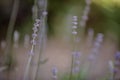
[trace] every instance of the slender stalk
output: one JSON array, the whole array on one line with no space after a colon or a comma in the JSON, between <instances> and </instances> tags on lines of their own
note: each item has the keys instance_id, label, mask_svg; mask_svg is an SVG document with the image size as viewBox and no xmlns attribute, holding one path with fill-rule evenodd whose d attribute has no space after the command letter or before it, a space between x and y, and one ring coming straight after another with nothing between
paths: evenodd
<instances>
[{"instance_id":1,"label":"slender stalk","mask_svg":"<svg viewBox=\"0 0 120 80\"><path fill-rule=\"evenodd\" d=\"M12 49L12 39L13 31L16 20L17 15L19 7L19 0L14 0L14 2L13 6L12 11L9 22L8 27L6 38L7 46L6 45L5 56L5 64L9 70L13 64L13 60ZM7 79L8 80L9 80L9 77L10 75L8 70Z\"/></svg>"},{"instance_id":2,"label":"slender stalk","mask_svg":"<svg viewBox=\"0 0 120 80\"><path fill-rule=\"evenodd\" d=\"M72 73L73 70L74 65L73 67L74 64L74 56L72 54L71 66L71 68L69 80L72 80L73 72Z\"/></svg>"},{"instance_id":3,"label":"slender stalk","mask_svg":"<svg viewBox=\"0 0 120 80\"><path fill-rule=\"evenodd\" d=\"M37 66L35 74L35 78L34 76L35 79L33 80L37 80L38 78L39 69L41 56L42 54L43 46L43 42L42 44L43 40L43 34L41 33L43 33L41 29L39 32L40 39L39 42L39 50L40 48L39 56L37 62ZM41 28L42 26L44 24L41 24Z\"/></svg>"},{"instance_id":4,"label":"slender stalk","mask_svg":"<svg viewBox=\"0 0 120 80\"><path fill-rule=\"evenodd\" d=\"M75 44L76 37L77 31L75 29L76 33L76 34L73 34L72 37L73 37L72 41L73 45L73 48L72 53L73 51L72 55L71 60L72 58L71 62L71 66L70 73L69 80L72 80L73 73L74 61L74 53L77 49L76 42Z\"/></svg>"},{"instance_id":5,"label":"slender stalk","mask_svg":"<svg viewBox=\"0 0 120 80\"><path fill-rule=\"evenodd\" d=\"M41 25L38 27L40 27L39 30L39 34L38 32L39 38L38 36L39 43L38 50L40 50L39 53L37 63L37 67L36 68L34 80L38 80L38 76L40 75L38 75L39 73L40 68L39 70L40 64L40 60L45 47L45 45L46 39L45 41L46 35L46 24L47 18L46 20L47 11L46 13L47 7L47 0L39 0L41 1L38 0L36 3L36 4L38 7L38 16L41 20ZM37 5L38 1L42 3L44 3L44 5L42 4L43 5L38 5L38 3Z\"/></svg>"},{"instance_id":6,"label":"slender stalk","mask_svg":"<svg viewBox=\"0 0 120 80\"><path fill-rule=\"evenodd\" d=\"M30 56L28 60L28 63L27 63L25 72L23 80L30 80L28 79L29 71L29 67L32 60L32 56Z\"/></svg>"},{"instance_id":7,"label":"slender stalk","mask_svg":"<svg viewBox=\"0 0 120 80\"><path fill-rule=\"evenodd\" d=\"M41 29L39 33L40 37L39 38L40 43L39 44L39 48L40 52L39 50L40 53L39 54L37 66L37 70L35 80L39 80L38 79L39 74L38 76L39 72L40 68L39 70L40 65L40 61L43 51L44 51L45 43L46 29L46 18L47 17L43 16L42 21Z\"/></svg>"},{"instance_id":8,"label":"slender stalk","mask_svg":"<svg viewBox=\"0 0 120 80\"><path fill-rule=\"evenodd\" d=\"M12 48L12 36L14 27L16 20L18 10L19 6L19 0L14 0L14 3L11 15L8 27L6 39L7 43L7 46L5 52L5 58L6 64L10 64L8 63L11 58L9 58L13 56L9 56L13 54L11 54Z\"/></svg>"}]
</instances>

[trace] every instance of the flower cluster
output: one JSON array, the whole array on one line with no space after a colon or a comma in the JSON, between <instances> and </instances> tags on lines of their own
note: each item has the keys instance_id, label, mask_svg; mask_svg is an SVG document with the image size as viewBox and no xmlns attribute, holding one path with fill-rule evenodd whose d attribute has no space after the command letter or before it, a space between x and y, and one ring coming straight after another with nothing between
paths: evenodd
<instances>
[{"instance_id":1,"label":"flower cluster","mask_svg":"<svg viewBox=\"0 0 120 80\"><path fill-rule=\"evenodd\" d=\"M73 20L72 25L73 23L72 29L73 29L72 33L73 35L77 35L77 30L76 32L78 22L76 21L78 21L78 17L77 16L73 16Z\"/></svg>"},{"instance_id":2,"label":"flower cluster","mask_svg":"<svg viewBox=\"0 0 120 80\"><path fill-rule=\"evenodd\" d=\"M74 62L73 73L75 73L75 74L79 72L80 70L80 60L81 52L77 51L73 53L74 58Z\"/></svg>"},{"instance_id":3,"label":"flower cluster","mask_svg":"<svg viewBox=\"0 0 120 80\"><path fill-rule=\"evenodd\" d=\"M57 80L57 76L58 70L56 67L53 67L52 70L52 76L53 80Z\"/></svg>"},{"instance_id":4,"label":"flower cluster","mask_svg":"<svg viewBox=\"0 0 120 80\"><path fill-rule=\"evenodd\" d=\"M30 55L28 59L28 62L26 66L25 73L23 79L24 80L28 80L28 78L30 66L32 59L32 58L34 54L34 49L36 45L36 40L38 33L38 29L41 23L41 20L40 19L36 19L34 24L32 38L31 42L32 46L30 51Z\"/></svg>"},{"instance_id":5,"label":"flower cluster","mask_svg":"<svg viewBox=\"0 0 120 80\"><path fill-rule=\"evenodd\" d=\"M36 40L38 29L38 28L40 25L41 20L40 19L36 19L34 24L33 31L32 38L31 42L32 46L30 53L32 56L34 53L34 51L33 51L36 44Z\"/></svg>"},{"instance_id":6,"label":"flower cluster","mask_svg":"<svg viewBox=\"0 0 120 80\"><path fill-rule=\"evenodd\" d=\"M94 45L93 53L97 54L98 51L100 47L102 42L103 42L103 37L105 36L101 33L98 33L95 41L93 47Z\"/></svg>"},{"instance_id":7,"label":"flower cluster","mask_svg":"<svg viewBox=\"0 0 120 80\"><path fill-rule=\"evenodd\" d=\"M90 8L91 0L86 0L86 4L85 9L84 9L82 18L80 22L80 27L85 27L86 26L86 22L88 19L88 15L90 11Z\"/></svg>"},{"instance_id":8,"label":"flower cluster","mask_svg":"<svg viewBox=\"0 0 120 80\"><path fill-rule=\"evenodd\" d=\"M72 33L74 38L73 43L76 44L72 46L74 47L73 51L72 56L73 54L73 60L72 67L73 65L72 69L72 73L76 74L77 72L78 74L79 70L80 65L79 67L80 62L79 59L81 54L82 53L78 51L77 48L78 47L76 43L80 41L79 37L77 37L78 31L77 33L78 23L78 17L77 16L73 16L73 17L72 21L73 20L72 24L73 23L72 29L73 29Z\"/></svg>"},{"instance_id":9,"label":"flower cluster","mask_svg":"<svg viewBox=\"0 0 120 80\"><path fill-rule=\"evenodd\" d=\"M114 69L114 75L116 76L118 72L119 74L120 70L120 52L118 52L120 51L116 52L115 56ZM120 78L120 77L119 76L119 78Z\"/></svg>"},{"instance_id":10,"label":"flower cluster","mask_svg":"<svg viewBox=\"0 0 120 80\"><path fill-rule=\"evenodd\" d=\"M89 57L90 60L93 60L95 57L97 53L98 55L99 50L101 46L101 44L103 41L103 39L104 35L102 33L98 33L95 41L93 45L92 53Z\"/></svg>"}]
</instances>

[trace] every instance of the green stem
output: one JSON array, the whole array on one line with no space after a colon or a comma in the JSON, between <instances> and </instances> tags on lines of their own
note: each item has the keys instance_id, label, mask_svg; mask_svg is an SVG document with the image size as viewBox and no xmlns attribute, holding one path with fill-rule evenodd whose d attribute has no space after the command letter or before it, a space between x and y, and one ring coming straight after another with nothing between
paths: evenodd
<instances>
[{"instance_id":1,"label":"green stem","mask_svg":"<svg viewBox=\"0 0 120 80\"><path fill-rule=\"evenodd\" d=\"M6 38L7 48L6 46L5 55L5 64L9 70L13 64L13 60L12 51L12 36L14 27L16 20L17 15L19 7L19 0L14 0L14 4L12 10L12 11L9 22L8 27ZM8 70L7 80L9 80L9 72Z\"/></svg>"},{"instance_id":2,"label":"green stem","mask_svg":"<svg viewBox=\"0 0 120 80\"><path fill-rule=\"evenodd\" d=\"M73 73L72 70L73 72L74 62L74 56L72 55L71 67L70 75L69 80L72 80Z\"/></svg>"},{"instance_id":3,"label":"green stem","mask_svg":"<svg viewBox=\"0 0 120 80\"><path fill-rule=\"evenodd\" d=\"M38 80L38 78L39 74L38 76L39 72L40 68L39 70L40 65L40 61L42 54L43 50L44 52L44 47L45 39L44 41L46 34L46 23L47 19L45 15L42 14L44 10L45 12L47 8L47 0L44 0L44 5L44 6L41 7L43 8L42 10L40 6L42 5L37 5L37 0L35 5L39 6L38 7L38 13L36 14L40 14L36 16L39 18L41 18L42 22L40 26L38 35L39 35L38 39L40 42L38 48L40 51L39 52L39 56L37 61L37 65L35 75L34 79L35 78L34 80ZM43 0L40 0L42 1L43 1Z\"/></svg>"},{"instance_id":4,"label":"green stem","mask_svg":"<svg viewBox=\"0 0 120 80\"><path fill-rule=\"evenodd\" d=\"M13 57L9 55L11 55L12 47L12 36L14 27L16 20L18 10L19 6L19 0L14 0L13 10L12 11L9 23L7 33L6 39L7 43L7 46L5 52L5 58L6 62L10 61L8 60L12 58L9 57Z\"/></svg>"},{"instance_id":5,"label":"green stem","mask_svg":"<svg viewBox=\"0 0 120 80\"><path fill-rule=\"evenodd\" d=\"M73 34L72 37L73 37L72 41L73 45L72 56L71 64L70 75L69 80L72 80L73 73L74 61L74 52L77 51L77 43L76 45L75 40L77 36Z\"/></svg>"}]
</instances>

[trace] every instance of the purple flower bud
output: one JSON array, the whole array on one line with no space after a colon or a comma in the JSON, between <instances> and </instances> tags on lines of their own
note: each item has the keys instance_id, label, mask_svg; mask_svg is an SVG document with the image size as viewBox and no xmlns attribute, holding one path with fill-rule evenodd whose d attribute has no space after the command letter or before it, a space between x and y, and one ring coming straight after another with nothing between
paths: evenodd
<instances>
[{"instance_id":1,"label":"purple flower bud","mask_svg":"<svg viewBox=\"0 0 120 80\"><path fill-rule=\"evenodd\" d=\"M103 38L97 38L97 40L100 44L101 43L103 42Z\"/></svg>"},{"instance_id":2,"label":"purple flower bud","mask_svg":"<svg viewBox=\"0 0 120 80\"><path fill-rule=\"evenodd\" d=\"M81 52L76 51L74 52L73 53L74 57L76 58L80 58L81 54Z\"/></svg>"},{"instance_id":3,"label":"purple flower bud","mask_svg":"<svg viewBox=\"0 0 120 80\"><path fill-rule=\"evenodd\" d=\"M95 56L96 55L93 54L89 55L88 59L93 61L94 59L95 61Z\"/></svg>"},{"instance_id":4,"label":"purple flower bud","mask_svg":"<svg viewBox=\"0 0 120 80\"><path fill-rule=\"evenodd\" d=\"M33 27L33 31L36 32L38 31L38 28L37 27Z\"/></svg>"},{"instance_id":5,"label":"purple flower bud","mask_svg":"<svg viewBox=\"0 0 120 80\"><path fill-rule=\"evenodd\" d=\"M120 59L120 52L117 52L115 55L115 59Z\"/></svg>"},{"instance_id":6,"label":"purple flower bud","mask_svg":"<svg viewBox=\"0 0 120 80\"><path fill-rule=\"evenodd\" d=\"M73 68L73 72L74 74L79 72L80 68L77 66Z\"/></svg>"},{"instance_id":7,"label":"purple flower bud","mask_svg":"<svg viewBox=\"0 0 120 80\"><path fill-rule=\"evenodd\" d=\"M97 36L99 38L103 38L105 36L101 33L98 33Z\"/></svg>"},{"instance_id":8,"label":"purple flower bud","mask_svg":"<svg viewBox=\"0 0 120 80\"><path fill-rule=\"evenodd\" d=\"M39 27L39 24L38 23L34 23L35 28L36 27Z\"/></svg>"},{"instance_id":9,"label":"purple flower bud","mask_svg":"<svg viewBox=\"0 0 120 80\"><path fill-rule=\"evenodd\" d=\"M80 42L80 38L78 36L76 39L75 37L75 42Z\"/></svg>"},{"instance_id":10,"label":"purple flower bud","mask_svg":"<svg viewBox=\"0 0 120 80\"><path fill-rule=\"evenodd\" d=\"M88 16L87 15L83 15L82 18L85 22L86 21L88 20Z\"/></svg>"},{"instance_id":11,"label":"purple flower bud","mask_svg":"<svg viewBox=\"0 0 120 80\"><path fill-rule=\"evenodd\" d=\"M72 26L73 29L77 29L77 26Z\"/></svg>"},{"instance_id":12,"label":"purple flower bud","mask_svg":"<svg viewBox=\"0 0 120 80\"><path fill-rule=\"evenodd\" d=\"M31 42L32 45L36 45L36 41L33 39Z\"/></svg>"},{"instance_id":13,"label":"purple flower bud","mask_svg":"<svg viewBox=\"0 0 120 80\"><path fill-rule=\"evenodd\" d=\"M94 47L96 48L92 48L94 49L92 51L94 55L98 53L98 47Z\"/></svg>"},{"instance_id":14,"label":"purple flower bud","mask_svg":"<svg viewBox=\"0 0 120 80\"><path fill-rule=\"evenodd\" d=\"M73 19L77 19L78 17L77 16L73 16Z\"/></svg>"},{"instance_id":15,"label":"purple flower bud","mask_svg":"<svg viewBox=\"0 0 120 80\"><path fill-rule=\"evenodd\" d=\"M37 37L37 35L38 34L34 33L32 35L33 38Z\"/></svg>"},{"instance_id":16,"label":"purple flower bud","mask_svg":"<svg viewBox=\"0 0 120 80\"><path fill-rule=\"evenodd\" d=\"M116 66L120 66L120 61L118 60L116 60L115 63Z\"/></svg>"},{"instance_id":17,"label":"purple flower bud","mask_svg":"<svg viewBox=\"0 0 120 80\"><path fill-rule=\"evenodd\" d=\"M74 35L77 35L77 31L73 30L75 31L72 31L73 36Z\"/></svg>"},{"instance_id":18,"label":"purple flower bud","mask_svg":"<svg viewBox=\"0 0 120 80\"><path fill-rule=\"evenodd\" d=\"M52 76L53 80L57 80L57 76L55 75Z\"/></svg>"},{"instance_id":19,"label":"purple flower bud","mask_svg":"<svg viewBox=\"0 0 120 80\"><path fill-rule=\"evenodd\" d=\"M49 13L47 11L43 11L42 15L43 14L45 16Z\"/></svg>"},{"instance_id":20,"label":"purple flower bud","mask_svg":"<svg viewBox=\"0 0 120 80\"><path fill-rule=\"evenodd\" d=\"M78 60L76 60L75 63L76 65L80 65L80 61Z\"/></svg>"},{"instance_id":21,"label":"purple flower bud","mask_svg":"<svg viewBox=\"0 0 120 80\"><path fill-rule=\"evenodd\" d=\"M40 19L39 19L37 19L35 20L38 25L41 21Z\"/></svg>"},{"instance_id":22,"label":"purple flower bud","mask_svg":"<svg viewBox=\"0 0 120 80\"><path fill-rule=\"evenodd\" d=\"M114 68L113 72L116 73L120 71L118 68Z\"/></svg>"},{"instance_id":23,"label":"purple flower bud","mask_svg":"<svg viewBox=\"0 0 120 80\"><path fill-rule=\"evenodd\" d=\"M29 53L29 55L34 55L34 53L32 49Z\"/></svg>"},{"instance_id":24,"label":"purple flower bud","mask_svg":"<svg viewBox=\"0 0 120 80\"><path fill-rule=\"evenodd\" d=\"M75 22L71 22L75 25L79 24L76 22Z\"/></svg>"},{"instance_id":25,"label":"purple flower bud","mask_svg":"<svg viewBox=\"0 0 120 80\"><path fill-rule=\"evenodd\" d=\"M77 21L78 19L78 17L77 16L73 16L73 21Z\"/></svg>"},{"instance_id":26,"label":"purple flower bud","mask_svg":"<svg viewBox=\"0 0 120 80\"><path fill-rule=\"evenodd\" d=\"M56 67L54 67L53 66L52 71L53 76L56 76L58 71Z\"/></svg>"},{"instance_id":27,"label":"purple flower bud","mask_svg":"<svg viewBox=\"0 0 120 80\"><path fill-rule=\"evenodd\" d=\"M96 41L94 44L95 47L99 48L100 47L100 43Z\"/></svg>"}]
</instances>

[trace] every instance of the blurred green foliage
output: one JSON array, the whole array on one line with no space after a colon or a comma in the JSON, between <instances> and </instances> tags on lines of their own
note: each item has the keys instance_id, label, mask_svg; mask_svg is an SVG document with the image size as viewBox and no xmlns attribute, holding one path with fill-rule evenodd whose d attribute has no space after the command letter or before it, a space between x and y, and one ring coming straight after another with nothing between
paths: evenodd
<instances>
[{"instance_id":1,"label":"blurred green foliage","mask_svg":"<svg viewBox=\"0 0 120 80\"><path fill-rule=\"evenodd\" d=\"M87 28L91 27L94 28L96 34L97 33L99 32L106 33L106 31L109 31L114 34L118 36L119 42L120 40L120 22L120 1L118 0L92 0L91 9L91 11L89 15L89 20L87 22ZM64 17L68 15L71 13L69 13L71 9L75 9L76 7L76 10L72 10L78 12L80 19L82 15L83 14L79 14L81 13L85 6L85 0L48 0L48 32L49 37L51 35L57 34L55 33L57 28L57 26L53 27L55 26L53 25L58 25L65 26L64 23L60 23L64 20L61 18L66 18ZM34 3L34 0L21 0L20 7L18 15L17 22L18 25L16 25L15 29L19 29L21 32L22 33L30 33L28 32L33 30L31 28L33 24L32 17L32 13L31 9ZM3 12L1 14L6 12L4 12L6 8L2 7L0 10ZM1 0L1 2L0 6L4 2L5 5L5 1ZM0 20L0 21L4 20L3 18L4 14ZM59 30L64 30L64 27L63 27ZM55 20L59 20L58 21L56 24ZM0 26L1 27L3 27L3 25ZM7 2L6 4L8 4ZM8 7L10 7L9 5ZM7 21L9 21L8 19ZM7 26L6 24L5 26ZM59 27L61 26L58 26Z\"/></svg>"},{"instance_id":2,"label":"blurred green foliage","mask_svg":"<svg viewBox=\"0 0 120 80\"><path fill-rule=\"evenodd\" d=\"M91 7L91 11L89 15L89 19L87 23L87 27L93 27L95 31L95 33L101 32L105 33L106 31L110 31L112 32L119 37L120 40L120 30L119 32L120 26L119 28L120 24L120 1L116 2L113 0L103 0L99 1L93 0ZM48 26L49 34L56 34L54 33L55 31L53 25L56 24L55 22L54 24L54 19L57 18L58 18L59 21L59 17L56 16L59 16L59 14L63 15L63 19L65 14L66 15L67 15L69 10L70 9L75 5L79 5L84 8L85 5L84 2L85 4L84 0L48 0L49 4L48 5ZM57 26L58 25L61 23L57 23ZM78 16L81 17L81 15Z\"/></svg>"},{"instance_id":3,"label":"blurred green foliage","mask_svg":"<svg viewBox=\"0 0 120 80\"><path fill-rule=\"evenodd\" d=\"M95 30L95 31L100 32L101 32L101 31L105 33L107 31L109 31L114 34L118 36L119 42L120 40L120 30L119 32L120 28L120 1L118 0L100 0L102 1L97 1L93 3L92 8L92 10L90 16L89 24L93 26ZM93 23L90 22L92 21Z\"/></svg>"}]
</instances>

